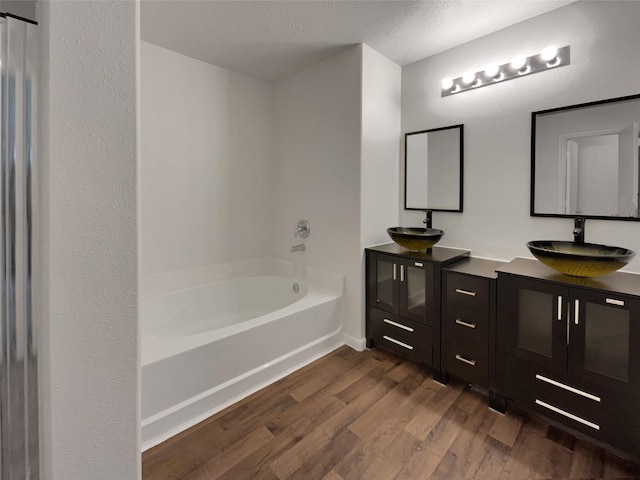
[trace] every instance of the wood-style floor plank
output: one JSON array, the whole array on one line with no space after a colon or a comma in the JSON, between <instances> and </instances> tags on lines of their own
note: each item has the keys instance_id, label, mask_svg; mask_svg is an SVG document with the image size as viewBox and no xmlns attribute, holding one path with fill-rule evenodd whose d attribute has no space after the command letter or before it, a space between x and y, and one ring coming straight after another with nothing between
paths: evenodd
<instances>
[{"instance_id":1,"label":"wood-style floor plank","mask_svg":"<svg viewBox=\"0 0 640 480\"><path fill-rule=\"evenodd\" d=\"M144 480L421 480L444 480L625 479L640 478L640 465L617 456L528 414L509 411L505 416L489 409L485 395L457 381L444 386L433 381L431 373L418 365L377 349L359 352L343 347L233 405L188 430L145 452L142 457Z\"/></svg>"}]
</instances>

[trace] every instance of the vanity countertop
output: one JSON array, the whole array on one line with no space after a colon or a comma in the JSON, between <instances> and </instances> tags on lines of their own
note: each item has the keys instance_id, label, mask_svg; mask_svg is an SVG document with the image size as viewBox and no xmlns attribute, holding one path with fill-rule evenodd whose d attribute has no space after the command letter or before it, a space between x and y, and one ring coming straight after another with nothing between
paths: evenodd
<instances>
[{"instance_id":1,"label":"vanity countertop","mask_svg":"<svg viewBox=\"0 0 640 480\"><path fill-rule=\"evenodd\" d=\"M636 296L640 296L640 274L620 271L597 277L586 278L569 276L559 273L536 260L519 257L498 268L497 272L533 278L540 280L566 284L600 290L607 292L616 292Z\"/></svg>"},{"instance_id":2,"label":"vanity countertop","mask_svg":"<svg viewBox=\"0 0 640 480\"><path fill-rule=\"evenodd\" d=\"M502 261L473 257L469 257L444 268L444 270L459 273L492 279L498 278L496 270L506 263Z\"/></svg>"},{"instance_id":3,"label":"vanity countertop","mask_svg":"<svg viewBox=\"0 0 640 480\"><path fill-rule=\"evenodd\" d=\"M403 256L415 259L445 264L449 264L469 256L470 251L462 249L435 246L427 250L414 252L406 249L392 242L385 244L367 247L366 250Z\"/></svg>"}]
</instances>

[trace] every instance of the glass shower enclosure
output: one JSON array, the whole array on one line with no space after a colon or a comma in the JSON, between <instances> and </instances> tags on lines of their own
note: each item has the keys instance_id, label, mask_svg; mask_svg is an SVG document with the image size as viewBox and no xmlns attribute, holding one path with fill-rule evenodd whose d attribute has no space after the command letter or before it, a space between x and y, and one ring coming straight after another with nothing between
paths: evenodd
<instances>
[{"instance_id":1,"label":"glass shower enclosure","mask_svg":"<svg viewBox=\"0 0 640 480\"><path fill-rule=\"evenodd\" d=\"M32 22L7 14L0 14L0 269L0 480L39 480L38 380L37 370L38 340L34 315L33 262L33 203L34 181L36 104L37 26Z\"/></svg>"}]
</instances>

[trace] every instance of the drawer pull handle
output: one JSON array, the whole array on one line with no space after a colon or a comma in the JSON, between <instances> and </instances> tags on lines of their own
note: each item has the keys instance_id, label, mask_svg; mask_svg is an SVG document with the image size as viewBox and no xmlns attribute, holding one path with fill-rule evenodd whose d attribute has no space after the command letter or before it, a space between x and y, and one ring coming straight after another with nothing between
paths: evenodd
<instances>
[{"instance_id":1,"label":"drawer pull handle","mask_svg":"<svg viewBox=\"0 0 640 480\"><path fill-rule=\"evenodd\" d=\"M542 381L563 389L568 391L582 396L589 399L597 402L601 402L601 398L597 396L580 390L543 376L538 374L536 374L535 378Z\"/></svg>"},{"instance_id":2,"label":"drawer pull handle","mask_svg":"<svg viewBox=\"0 0 640 480\"><path fill-rule=\"evenodd\" d=\"M476 365L476 361L467 359L458 354L455 355L456 360L460 361L469 365L474 366Z\"/></svg>"},{"instance_id":3,"label":"drawer pull handle","mask_svg":"<svg viewBox=\"0 0 640 480\"><path fill-rule=\"evenodd\" d=\"M409 350L413 350L415 348L412 346L397 340L391 337L384 335L386 336L383 336L384 339L391 342L403 347Z\"/></svg>"},{"instance_id":4,"label":"drawer pull handle","mask_svg":"<svg viewBox=\"0 0 640 480\"><path fill-rule=\"evenodd\" d=\"M456 324L469 328L474 329L476 328L476 324L474 323L469 323L464 321L460 319L456 319L455 322Z\"/></svg>"},{"instance_id":5,"label":"drawer pull handle","mask_svg":"<svg viewBox=\"0 0 640 480\"><path fill-rule=\"evenodd\" d=\"M537 399L535 401L536 404L555 412L566 417L590 427L596 430L600 430L600 426L594 423L572 414L552 405L546 403Z\"/></svg>"},{"instance_id":6,"label":"drawer pull handle","mask_svg":"<svg viewBox=\"0 0 640 480\"><path fill-rule=\"evenodd\" d=\"M455 292L458 293L474 297L476 296L477 292L473 291L466 290L462 289L455 289Z\"/></svg>"},{"instance_id":7,"label":"drawer pull handle","mask_svg":"<svg viewBox=\"0 0 640 480\"><path fill-rule=\"evenodd\" d=\"M624 301L610 298L606 298L606 303L619 306L624 306L625 304L625 302Z\"/></svg>"},{"instance_id":8,"label":"drawer pull handle","mask_svg":"<svg viewBox=\"0 0 640 480\"><path fill-rule=\"evenodd\" d=\"M409 332L414 332L414 329L412 328L393 321L385 318L384 320L383 318L383 322L394 326L405 330Z\"/></svg>"},{"instance_id":9,"label":"drawer pull handle","mask_svg":"<svg viewBox=\"0 0 640 480\"><path fill-rule=\"evenodd\" d=\"M414 262L414 265L417 267L423 267L423 263L419 262Z\"/></svg>"}]
</instances>

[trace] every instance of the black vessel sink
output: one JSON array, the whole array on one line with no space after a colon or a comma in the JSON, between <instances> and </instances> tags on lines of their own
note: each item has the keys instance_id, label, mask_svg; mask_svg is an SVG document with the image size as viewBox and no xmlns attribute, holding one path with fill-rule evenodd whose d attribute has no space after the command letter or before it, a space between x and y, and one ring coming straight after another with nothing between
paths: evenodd
<instances>
[{"instance_id":1,"label":"black vessel sink","mask_svg":"<svg viewBox=\"0 0 640 480\"><path fill-rule=\"evenodd\" d=\"M622 268L634 258L635 252L625 248L596 244L565 241L557 241L542 240L528 242L527 246L531 252L539 261L553 269L564 274L577 277L593 277L607 274Z\"/></svg>"},{"instance_id":2,"label":"black vessel sink","mask_svg":"<svg viewBox=\"0 0 640 480\"><path fill-rule=\"evenodd\" d=\"M444 234L442 230L430 228L398 227L387 228L387 232L393 241L399 245L411 251L420 251L430 248L440 240Z\"/></svg>"}]
</instances>

